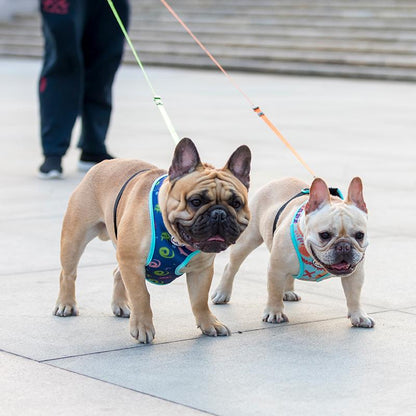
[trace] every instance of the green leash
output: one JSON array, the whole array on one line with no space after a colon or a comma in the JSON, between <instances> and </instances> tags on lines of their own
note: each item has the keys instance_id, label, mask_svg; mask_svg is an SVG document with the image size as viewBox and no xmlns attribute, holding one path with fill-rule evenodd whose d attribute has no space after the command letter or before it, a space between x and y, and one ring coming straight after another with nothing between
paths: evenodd
<instances>
[{"instance_id":1,"label":"green leash","mask_svg":"<svg viewBox=\"0 0 416 416\"><path fill-rule=\"evenodd\" d=\"M108 3L120 27L131 50L138 64L142 71L146 81L152 92L153 96L153 100L158 108L173 139L176 145L179 141L179 138L169 117L164 106L160 96L156 92L141 62L122 21L112 1L113 0L107 0Z\"/></svg>"}]
</instances>

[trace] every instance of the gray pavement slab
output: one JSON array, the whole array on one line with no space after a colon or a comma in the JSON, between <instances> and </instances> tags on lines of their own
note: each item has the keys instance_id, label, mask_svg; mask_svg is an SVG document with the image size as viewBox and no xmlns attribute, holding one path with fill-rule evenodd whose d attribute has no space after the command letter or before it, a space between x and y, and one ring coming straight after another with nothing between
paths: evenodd
<instances>
[{"instance_id":1,"label":"gray pavement slab","mask_svg":"<svg viewBox=\"0 0 416 416\"><path fill-rule=\"evenodd\" d=\"M57 360L49 363L68 370L151 394L158 390L159 397L202 409L215 414L234 415L277 414L344 415L390 415L394 414L407 415L414 414L414 400L413 396L416 346L411 342L416 326L416 321L409 315L398 312L376 313L379 328L370 331L347 327L337 319L298 325L276 326L268 330L247 332L216 340L205 338L177 343ZM408 334L398 343L404 332Z\"/></svg>"},{"instance_id":2,"label":"gray pavement slab","mask_svg":"<svg viewBox=\"0 0 416 416\"><path fill-rule=\"evenodd\" d=\"M124 414L167 414L205 412L222 415L316 414L391 415L412 415L416 407L414 374L416 295L413 287L415 235L416 175L415 115L416 83L405 83L246 74L232 74L245 91L261 107L313 169L329 183L345 191L352 176L363 177L365 198L370 211L369 222L370 245L366 257L366 279L361 300L376 322L374 330L352 329L347 319L345 301L340 282L336 278L319 284L298 281L296 288L303 301L286 305L290 323L279 326L261 322L266 296L267 249L262 245L248 257L236 278L230 305L211 305L213 312L233 330L230 338L208 339L196 328L183 278L166 287L149 286L157 336L153 346L139 346L129 335L128 320L112 317L110 306L115 253L111 244L93 240L81 260L77 285L80 316L63 319L51 315L58 291L60 226L70 194L83 176L75 170L80 151L76 149L77 124L71 146L64 160L65 181L41 181L35 177L41 158L36 86L40 65L39 61L0 60L1 105L0 202L0 354L1 410L8 414L100 414L116 409ZM253 151L252 193L268 181L283 176L296 176L310 182L309 174L267 128L221 73L148 67L149 74L180 136L189 136L197 143L202 159L221 167L235 148L245 142ZM114 111L108 138L109 151L121 157L145 159L167 169L174 146L138 68L122 66L114 87ZM223 253L217 256L213 288L218 284L229 254Z\"/></svg>"},{"instance_id":3,"label":"gray pavement slab","mask_svg":"<svg viewBox=\"0 0 416 416\"><path fill-rule=\"evenodd\" d=\"M134 414L159 415L163 413L169 415L199 415L204 413L194 409L163 400L102 381L63 370L58 370L50 366L9 354L0 352L0 359L1 377L3 381L0 391L1 415L18 416L24 415L39 416L58 414L63 416L82 415L100 416L107 414L123 414L130 415Z\"/></svg>"},{"instance_id":4,"label":"gray pavement slab","mask_svg":"<svg viewBox=\"0 0 416 416\"><path fill-rule=\"evenodd\" d=\"M0 334L3 349L32 359L41 361L76 355L83 355L103 351L103 345L106 351L138 347L137 342L129 336L128 320L114 317L110 307L112 288L112 271L116 263L99 266L80 266L77 282L77 296L80 312L79 317L58 318L51 314L57 296L59 271L55 270L4 276L5 289L0 295L3 319ZM185 279L179 279L167 287L149 286L157 336L154 344L162 344L203 337L196 327L189 303ZM246 273L236 284L231 304L225 305L210 305L215 315L227 325L233 333L265 329L270 329L271 325L261 321L266 298L266 281L256 274ZM322 283L323 293L305 293L301 302L287 304L286 311L292 324L321 321L343 317L342 326L349 327L349 322L346 317L345 301L335 287L325 291L325 282ZM368 304L367 312L378 312L385 309ZM221 255L218 263L225 263L226 255ZM16 309L22 313L16 314ZM29 286L31 291L26 293Z\"/></svg>"}]
</instances>

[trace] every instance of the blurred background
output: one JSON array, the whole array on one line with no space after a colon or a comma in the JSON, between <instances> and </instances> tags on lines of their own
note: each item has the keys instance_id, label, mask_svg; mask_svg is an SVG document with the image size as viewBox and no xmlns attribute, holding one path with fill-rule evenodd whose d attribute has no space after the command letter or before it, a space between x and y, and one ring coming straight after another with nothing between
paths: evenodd
<instances>
[{"instance_id":1,"label":"blurred background","mask_svg":"<svg viewBox=\"0 0 416 416\"><path fill-rule=\"evenodd\" d=\"M411 0L194 0L169 0L172 7L226 69L235 70L288 74L353 77L416 81L416 1ZM130 34L144 64L193 68L214 68L213 64L158 0L131 0L132 13L130 28ZM40 58L43 51L37 0L0 0L0 56ZM124 63L135 63L130 51L126 50Z\"/></svg>"}]
</instances>

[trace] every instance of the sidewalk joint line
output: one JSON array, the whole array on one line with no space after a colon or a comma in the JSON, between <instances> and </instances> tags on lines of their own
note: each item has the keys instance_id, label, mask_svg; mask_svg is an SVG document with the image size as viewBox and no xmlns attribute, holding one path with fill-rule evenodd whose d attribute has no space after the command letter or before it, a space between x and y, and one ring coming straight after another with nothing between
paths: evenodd
<instances>
[{"instance_id":1,"label":"sidewalk joint line","mask_svg":"<svg viewBox=\"0 0 416 416\"><path fill-rule=\"evenodd\" d=\"M178 402L161 397L157 396L153 394L134 389L126 386L121 385L105 380L75 371L54 365L46 361L41 361L25 356L12 352L0 348L0 352L12 355L19 358L26 359L32 362L45 365L49 367L54 369L63 371L83 377L84 377L114 386L151 397L170 403L195 410L209 415L216 416L220 416L215 413L210 412L191 406Z\"/></svg>"},{"instance_id":2,"label":"sidewalk joint line","mask_svg":"<svg viewBox=\"0 0 416 416\"><path fill-rule=\"evenodd\" d=\"M120 351L137 349L142 348L155 348L159 346L184 342L200 339L204 340L206 338L201 335L193 337L151 344L139 344L128 347L116 348L103 351L96 351L85 353L72 355L39 360L40 363L45 363L82 357L111 353ZM326 322L343 319L346 317L344 316L336 316L336 317L320 319L295 323L281 324L267 324L271 326L249 329L241 331L241 330L232 331L232 335L236 335L241 334L258 331L277 329L280 329L321 322ZM380 311L377 313L388 312L392 310L387 310L385 311ZM225 339L228 337L222 337Z\"/></svg>"}]
</instances>

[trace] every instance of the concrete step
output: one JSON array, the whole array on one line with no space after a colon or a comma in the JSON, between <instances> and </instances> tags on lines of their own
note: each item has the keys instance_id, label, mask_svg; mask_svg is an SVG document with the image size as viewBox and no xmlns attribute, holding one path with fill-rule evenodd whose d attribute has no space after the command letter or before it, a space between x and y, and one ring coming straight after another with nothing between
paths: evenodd
<instances>
[{"instance_id":1,"label":"concrete step","mask_svg":"<svg viewBox=\"0 0 416 416\"><path fill-rule=\"evenodd\" d=\"M283 73L314 74L416 80L416 2L403 0L380 0L376 2L347 0L343 1L317 0L260 0L255 2L244 0L229 0L225 3L219 0L170 0L172 6L224 67L229 69ZM132 0L132 15L130 27L130 35L143 63L147 64L213 68L213 65L191 38L161 4L152 0ZM0 24L0 55L42 57L43 40L40 31L40 19L38 14L29 16L18 16L7 24ZM126 52L125 63L135 62L131 53Z\"/></svg>"},{"instance_id":2,"label":"concrete step","mask_svg":"<svg viewBox=\"0 0 416 416\"><path fill-rule=\"evenodd\" d=\"M259 15L253 16L249 15L205 14L204 13L181 13L182 20L189 22L197 28L211 26L213 31L218 30L224 26L238 26L262 27L266 29L271 26L305 28L312 27L316 27L324 29L332 29L347 28L351 29L362 28L372 29L405 30L416 31L415 25L416 17L384 18L367 18L359 19L334 16L328 17L313 17L313 20L310 15L298 16L291 16ZM159 13L152 16L145 16L141 15L132 17L133 25L149 24L152 20L157 20L158 26L176 24L171 15Z\"/></svg>"},{"instance_id":3,"label":"concrete step","mask_svg":"<svg viewBox=\"0 0 416 416\"><path fill-rule=\"evenodd\" d=\"M360 19L328 15L319 17L306 13L300 16L253 15L247 14L238 15L215 12L216 13L188 12L179 14L192 30L199 31L208 31L216 33L224 29L226 33L235 31L240 32L248 27L267 36L270 30L283 29L299 30L306 29L319 29L323 32L339 31L349 33L358 30L364 33L380 32L387 31L388 33L403 32L407 31L416 33L416 1L413 13L407 13L404 17L386 18L364 17ZM131 28L141 29L146 28L151 28L156 32L160 30L168 30L184 31L177 22L166 10L159 10L153 13L145 13L140 9L131 19ZM28 29L34 29L39 28L40 22L39 16L18 16L13 19L12 23L14 27L24 27Z\"/></svg>"},{"instance_id":4,"label":"concrete step","mask_svg":"<svg viewBox=\"0 0 416 416\"><path fill-rule=\"evenodd\" d=\"M303 62L307 63L357 65L406 68L416 68L416 54L404 53L374 53L369 54L366 50L359 52L348 52L336 50L310 50L306 48L282 48L258 46L236 46L231 49L226 45L211 44L210 51L219 59L237 59L241 67L245 61L251 60L262 61ZM153 41L141 43L137 51L141 59L152 54L166 56L166 59L175 55L189 57L205 56L196 45L191 43L185 44L178 42L158 42ZM16 39L4 45L0 40L0 53L11 56L21 51L22 55L30 52L30 56L42 56L42 43L40 38L28 38L22 40ZM126 48L127 54L130 50Z\"/></svg>"},{"instance_id":5,"label":"concrete step","mask_svg":"<svg viewBox=\"0 0 416 416\"><path fill-rule=\"evenodd\" d=\"M304 62L259 60L254 61L238 60L234 58L229 58L223 57L220 64L229 71L249 71L269 73L277 73L286 74L336 76L354 78L362 78L385 79L407 81L416 81L415 68L370 67L362 65L358 66L335 64L322 64L313 62L306 65ZM211 69L216 69L213 63L205 56L186 57L175 55L168 56L143 53L141 56L142 61L150 65ZM130 63L135 64L134 58L127 56L126 61ZM170 63L166 63L168 57Z\"/></svg>"},{"instance_id":6,"label":"concrete step","mask_svg":"<svg viewBox=\"0 0 416 416\"><path fill-rule=\"evenodd\" d=\"M281 50L318 51L367 53L386 54L398 54L416 56L416 41L406 40L397 41L379 40L368 39L370 40L355 39L349 40L329 38L323 38L318 41L309 37L269 37L264 39L260 36L244 36L229 35L226 42L221 34L210 34L208 43L210 48L225 47L238 47L247 48L248 52L255 49L270 50ZM175 51L182 47L194 46L200 50L189 36L175 32L160 32L156 34L151 31L134 29L129 32L132 39L138 50L151 47L162 43ZM16 31L15 27L10 30L0 28L0 45L4 47L8 45L15 46L43 46L43 39L39 36L33 36L33 31ZM208 35L202 34L201 39Z\"/></svg>"},{"instance_id":7,"label":"concrete step","mask_svg":"<svg viewBox=\"0 0 416 416\"><path fill-rule=\"evenodd\" d=\"M243 46L233 47L231 51L228 46L217 45L213 44L210 49L214 56L220 58L237 59L241 63L247 60L273 61L273 60L311 63L314 62L321 64L339 64L398 67L405 68L416 68L416 55L402 54L384 54L351 52L347 54L341 51L321 51L302 49L287 49L281 50L273 47L269 48L259 47L245 47ZM148 56L153 53L156 55L172 56L177 55L185 57L191 57L204 56L198 48L193 44L171 43L168 44L164 43L153 42L151 43L143 43L138 50L140 59L144 53ZM37 49L40 54L42 51L42 44L35 40L23 43L17 42L14 44L0 45L5 53L8 47L11 52L20 48L27 50L32 49Z\"/></svg>"}]
</instances>

